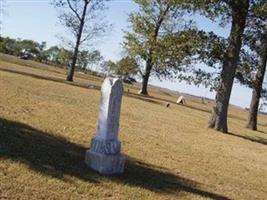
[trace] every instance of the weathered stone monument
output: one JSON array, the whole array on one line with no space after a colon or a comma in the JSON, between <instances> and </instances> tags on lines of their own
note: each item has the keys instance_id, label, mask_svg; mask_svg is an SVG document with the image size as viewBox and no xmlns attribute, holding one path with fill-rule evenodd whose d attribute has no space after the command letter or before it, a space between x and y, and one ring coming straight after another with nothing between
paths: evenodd
<instances>
[{"instance_id":1,"label":"weathered stone monument","mask_svg":"<svg viewBox=\"0 0 267 200\"><path fill-rule=\"evenodd\" d=\"M102 174L107 175L118 174L123 173L124 169L125 161L125 156L120 153L121 148L121 144L118 138L119 126L121 103L123 92L123 87L122 83L119 79L115 78L107 77L102 85L101 90L101 99L100 110L98 120L98 125L96 135L91 142L91 147L86 153L85 160L86 164L94 170Z\"/></svg>"}]
</instances>

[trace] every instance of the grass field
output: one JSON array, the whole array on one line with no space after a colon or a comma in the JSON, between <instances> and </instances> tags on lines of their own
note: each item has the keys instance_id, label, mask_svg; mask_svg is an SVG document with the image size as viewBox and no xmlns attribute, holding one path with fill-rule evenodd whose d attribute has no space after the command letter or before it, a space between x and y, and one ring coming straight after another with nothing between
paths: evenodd
<instances>
[{"instance_id":1,"label":"grass field","mask_svg":"<svg viewBox=\"0 0 267 200\"><path fill-rule=\"evenodd\" d=\"M65 83L65 70L29 61L22 61L11 56L0 55L0 199L154 199L267 199L267 137L266 116L260 116L258 133L245 128L247 112L234 106L230 107L229 126L230 134L222 134L207 128L207 123L213 102L202 104L200 99L187 96L187 106L179 106L174 103L180 94L154 87L150 89L150 97L143 97L136 94L138 86L125 85L125 94L123 99L120 128L120 139L122 143L122 151L127 157L127 161L125 173L119 176L101 176L87 168L84 162L85 151L89 148L91 138L95 135L100 95L99 88L103 80L89 75L79 74L75 77L75 84ZM171 103L170 108L165 107L167 102Z\"/></svg>"}]
</instances>

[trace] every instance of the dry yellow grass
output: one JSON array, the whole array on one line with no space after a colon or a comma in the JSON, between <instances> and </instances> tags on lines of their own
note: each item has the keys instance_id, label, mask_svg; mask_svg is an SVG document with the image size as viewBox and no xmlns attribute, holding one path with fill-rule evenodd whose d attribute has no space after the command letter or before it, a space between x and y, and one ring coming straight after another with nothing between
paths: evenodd
<instances>
[{"instance_id":1,"label":"dry yellow grass","mask_svg":"<svg viewBox=\"0 0 267 200\"><path fill-rule=\"evenodd\" d=\"M123 97L121 120L120 138L122 142L122 150L127 156L127 164L125 174L120 176L110 177L101 176L88 169L83 162L85 150L89 147L90 141L96 130L100 91L86 88L87 84L100 85L102 80L91 76L83 75L76 77L76 86L64 83L65 74L62 69L45 68L39 70L39 64L31 63L37 67L19 65L19 60L14 64L1 60L0 65L0 194L0 199L267 199L267 138L266 117L260 116L259 132L250 131L244 128L247 112L231 106L229 122L230 134L222 134L206 128L212 104L201 104L199 99L188 96L188 106L179 106L172 103L169 109L165 107L167 102L175 102L178 94L174 92L164 91L155 88L151 89L151 97L142 97L134 94L139 89L135 86L126 86L132 92Z\"/></svg>"}]
</instances>

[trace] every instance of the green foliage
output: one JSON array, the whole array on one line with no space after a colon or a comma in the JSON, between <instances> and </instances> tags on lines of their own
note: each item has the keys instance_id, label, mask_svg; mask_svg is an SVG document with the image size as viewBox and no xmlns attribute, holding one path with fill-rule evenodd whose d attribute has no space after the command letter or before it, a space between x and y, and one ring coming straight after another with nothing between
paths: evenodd
<instances>
[{"instance_id":1,"label":"green foliage","mask_svg":"<svg viewBox=\"0 0 267 200\"><path fill-rule=\"evenodd\" d=\"M135 75L138 73L139 69L138 62L137 64L136 60L128 56L127 56L116 62L117 63L110 61L110 60L104 63L102 67L104 69L102 70L106 72L109 74L115 74L119 76L123 79L125 79Z\"/></svg>"},{"instance_id":2,"label":"green foliage","mask_svg":"<svg viewBox=\"0 0 267 200\"><path fill-rule=\"evenodd\" d=\"M129 56L122 58L122 59L115 63L111 61L108 61L107 63L108 71L113 73L114 74L118 75L123 78L125 78L129 77L138 73L138 63L134 60L136 59L131 58Z\"/></svg>"},{"instance_id":3,"label":"green foliage","mask_svg":"<svg viewBox=\"0 0 267 200\"><path fill-rule=\"evenodd\" d=\"M45 51L45 54L49 55L48 56L48 61L54 64L61 65L69 65L71 59L73 54L72 51L68 50L64 48L60 48L57 46L53 46L51 47Z\"/></svg>"},{"instance_id":4,"label":"green foliage","mask_svg":"<svg viewBox=\"0 0 267 200\"><path fill-rule=\"evenodd\" d=\"M236 75L237 80L242 84L252 87L259 62L259 57L261 49L261 43L264 27L266 23L267 3L263 0L258 0L254 1L250 1L250 5L246 29L243 38L243 47L240 53L240 58ZM192 82L198 85L202 84L212 89L216 89L221 77L220 77L225 55L229 40L218 36L213 33L202 33L202 40L203 43L198 55L199 61L205 64L209 68L200 69L196 67L192 72L192 74L183 78L189 82ZM189 11L199 13L213 20L218 20L221 25L227 24L231 18L231 7L238 7L242 8L242 1L220 1L207 0L203 1L187 1L186 4L189 5Z\"/></svg>"},{"instance_id":5,"label":"green foliage","mask_svg":"<svg viewBox=\"0 0 267 200\"><path fill-rule=\"evenodd\" d=\"M35 41L26 39L25 40L17 39L12 39L8 37L4 38L5 37L0 37L0 52L6 54L17 56L22 56L26 54L32 55L27 59L32 59L36 60L40 62L49 62L55 64L64 65L68 65L70 60L72 57L72 51L68 50L64 48L60 48L57 46L50 47L50 48L46 50L46 42L43 42L39 43Z\"/></svg>"},{"instance_id":6,"label":"green foliage","mask_svg":"<svg viewBox=\"0 0 267 200\"><path fill-rule=\"evenodd\" d=\"M117 64L110 60L107 61L104 61L101 65L101 71L107 74L111 74L112 73L112 69L116 68L115 65Z\"/></svg>"},{"instance_id":7,"label":"green foliage","mask_svg":"<svg viewBox=\"0 0 267 200\"><path fill-rule=\"evenodd\" d=\"M11 55L18 55L20 51L19 47L16 40L14 39L12 39L8 37L4 38L5 37L0 37L0 52L3 53Z\"/></svg>"},{"instance_id":8,"label":"green foliage","mask_svg":"<svg viewBox=\"0 0 267 200\"><path fill-rule=\"evenodd\" d=\"M154 70L158 73L156 74L159 78L162 77L166 77L170 78L174 77L180 80L184 77L187 72L192 69L192 65L195 63L197 56L200 52L201 46L203 43L204 38L202 32L195 29L185 29L187 30L180 31L173 34L169 34L163 37L158 40L158 45L160 47L156 49L153 55L153 59L155 64Z\"/></svg>"},{"instance_id":9,"label":"green foliage","mask_svg":"<svg viewBox=\"0 0 267 200\"><path fill-rule=\"evenodd\" d=\"M220 24L223 25L228 22L229 18L231 17L231 13L229 7L229 3L232 2L238 2L239 0L214 0L185 0L184 2L183 0L184 7L190 12L198 13L205 16L214 21L216 20L220 20Z\"/></svg>"},{"instance_id":10,"label":"green foliage","mask_svg":"<svg viewBox=\"0 0 267 200\"><path fill-rule=\"evenodd\" d=\"M262 57L266 50L264 46L267 40L267 29L266 25L267 21L267 1L258 1L252 5L250 11L249 19L244 35L244 44L241 52L241 56L237 73L236 77L238 81L242 84L247 86L253 88L257 80L256 74L259 68Z\"/></svg>"},{"instance_id":11,"label":"green foliage","mask_svg":"<svg viewBox=\"0 0 267 200\"><path fill-rule=\"evenodd\" d=\"M46 46L46 42L43 42L39 43L35 41L26 39L25 40L17 39L12 39L8 37L4 38L5 37L0 37L0 52L6 54L17 56L22 56L27 54L31 56L29 58L37 60L41 62L44 61L48 60L49 55L47 51L45 50Z\"/></svg>"},{"instance_id":12,"label":"green foliage","mask_svg":"<svg viewBox=\"0 0 267 200\"><path fill-rule=\"evenodd\" d=\"M41 53L44 52L44 48L46 47L46 42L42 42L40 45L38 42L31 40L26 40L28 39L23 40L19 39L12 39L8 37L4 38L5 37L0 37L0 52L3 53L11 55L19 56L23 54L23 52L26 52L32 55L37 58L40 56L42 56Z\"/></svg>"},{"instance_id":13,"label":"green foliage","mask_svg":"<svg viewBox=\"0 0 267 200\"><path fill-rule=\"evenodd\" d=\"M227 41L225 38L218 36L212 32L197 31L195 37L199 43L197 48L196 53L193 57L194 57L194 62L190 66L190 68L186 68L186 70L182 70L183 74L178 74L178 80L184 80L190 84L194 83L193 84L198 86L203 85L211 90L216 90L217 87L220 80L220 73L222 66L225 52L227 43Z\"/></svg>"},{"instance_id":14,"label":"green foliage","mask_svg":"<svg viewBox=\"0 0 267 200\"><path fill-rule=\"evenodd\" d=\"M24 49L28 51L28 52L37 56L42 49L42 45L39 44L39 43L32 40L21 40L23 41L18 41L17 44L20 50L23 50Z\"/></svg>"},{"instance_id":15,"label":"green foliage","mask_svg":"<svg viewBox=\"0 0 267 200\"><path fill-rule=\"evenodd\" d=\"M46 52L48 55L48 60L53 63L58 64L59 64L58 55L60 50L58 46L54 46L50 47L50 48L46 50Z\"/></svg>"},{"instance_id":16,"label":"green foliage","mask_svg":"<svg viewBox=\"0 0 267 200\"><path fill-rule=\"evenodd\" d=\"M93 50L95 51L90 52L86 50L81 51L78 55L78 65L81 69L86 70L88 67L88 65L94 65L100 63L103 59L102 55L101 54L98 50Z\"/></svg>"},{"instance_id":17,"label":"green foliage","mask_svg":"<svg viewBox=\"0 0 267 200\"><path fill-rule=\"evenodd\" d=\"M140 70L144 74L146 70L144 64L149 62L152 66L152 72L159 77L169 78L173 77L173 74L187 68L183 67L191 62L190 56L191 58L197 51L200 44L197 32L192 26L191 22L184 21L182 17L185 13L181 10L180 1L154 0L149 1L145 0L135 0L139 7L139 11L131 13L129 17L129 21L132 29L130 32L125 32L124 41L124 46L130 56L140 61Z\"/></svg>"},{"instance_id":18,"label":"green foliage","mask_svg":"<svg viewBox=\"0 0 267 200\"><path fill-rule=\"evenodd\" d=\"M68 50L64 48L60 48L57 57L58 55L57 61L58 59L59 64L64 65L69 65L71 59L73 54L72 51Z\"/></svg>"}]
</instances>

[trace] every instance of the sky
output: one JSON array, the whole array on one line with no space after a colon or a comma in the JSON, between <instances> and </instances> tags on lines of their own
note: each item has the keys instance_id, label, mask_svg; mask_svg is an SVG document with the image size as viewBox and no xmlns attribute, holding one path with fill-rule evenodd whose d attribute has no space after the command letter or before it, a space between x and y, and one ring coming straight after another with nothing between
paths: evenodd
<instances>
[{"instance_id":1,"label":"sky","mask_svg":"<svg viewBox=\"0 0 267 200\"><path fill-rule=\"evenodd\" d=\"M60 25L57 17L58 13L51 4L51 0L0 0L0 7L4 8L4 12L0 12L0 17L2 22L0 31L2 36L8 36L12 38L32 39L39 42L46 41L48 46L58 45L62 44L57 36L59 35L63 36L67 34L66 29ZM113 25L112 31L108 32L107 36L97 43L96 46L106 60L111 60L115 61L121 58L122 52L123 30L127 30L129 26L127 19L130 12L137 10L137 6L130 0L111 0L108 4L109 9L105 11L106 20ZM184 83L164 80L165 81L160 81L156 78L152 77L149 83L155 85L181 92L210 98L215 98L215 92L209 92L209 89L202 87L198 87ZM235 83L231 96L230 103L244 108L249 107L251 96L251 90L245 87ZM203 17L197 16L199 17L194 18L198 27L208 31L213 31L217 34L222 36L227 37L229 33L229 27L222 28Z\"/></svg>"}]
</instances>

